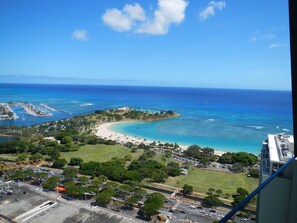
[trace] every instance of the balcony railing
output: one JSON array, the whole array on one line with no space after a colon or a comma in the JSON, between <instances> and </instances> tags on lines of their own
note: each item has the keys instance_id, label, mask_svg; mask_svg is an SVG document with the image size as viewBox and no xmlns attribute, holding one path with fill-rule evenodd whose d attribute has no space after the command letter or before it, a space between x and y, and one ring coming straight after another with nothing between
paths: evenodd
<instances>
[{"instance_id":1,"label":"balcony railing","mask_svg":"<svg viewBox=\"0 0 297 223\"><path fill-rule=\"evenodd\" d=\"M251 193L241 202L236 206L223 218L218 222L220 223L224 223L231 219L238 211L242 208L256 195L272 181L275 177L280 176L287 167L291 165L290 164L294 162L296 158L294 157L287 162L287 163L282 166L274 173L261 184Z\"/></svg>"}]
</instances>

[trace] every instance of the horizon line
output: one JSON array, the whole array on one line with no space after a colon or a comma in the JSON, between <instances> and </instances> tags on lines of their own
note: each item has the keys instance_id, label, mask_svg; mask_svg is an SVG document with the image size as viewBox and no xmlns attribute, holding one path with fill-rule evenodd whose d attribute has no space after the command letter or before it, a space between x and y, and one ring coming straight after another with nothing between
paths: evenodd
<instances>
[{"instance_id":1,"label":"horizon line","mask_svg":"<svg viewBox=\"0 0 297 223\"><path fill-rule=\"evenodd\" d=\"M33 83L30 82L26 83L11 82L8 82L4 83L0 83L0 85L6 84L13 85L11 84L22 85L61 85L80 86L109 86L128 87L135 87L154 88L180 88L199 89L212 89L231 90L242 90L261 91L277 91L292 92L292 89L270 89L250 88L239 88L233 87L235 88L229 87L216 87L188 86L166 86L160 85L156 86L152 85L139 85L127 84L129 85L121 84L117 84L113 83L109 84L105 83L106 84L100 84L94 83L96 84L88 83L79 83L81 84L75 83Z\"/></svg>"}]
</instances>

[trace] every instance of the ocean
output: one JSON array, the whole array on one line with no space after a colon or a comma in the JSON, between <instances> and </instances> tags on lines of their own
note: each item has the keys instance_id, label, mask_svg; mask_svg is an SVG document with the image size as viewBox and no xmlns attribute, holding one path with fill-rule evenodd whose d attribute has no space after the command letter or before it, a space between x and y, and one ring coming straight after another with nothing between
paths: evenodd
<instances>
[{"instance_id":1,"label":"ocean","mask_svg":"<svg viewBox=\"0 0 297 223\"><path fill-rule=\"evenodd\" d=\"M181 117L153 122L129 123L114 125L113 130L123 133L156 141L175 142L186 145L197 144L203 147L211 147L218 150L227 151L244 151L256 154L260 153L262 141L266 139L267 135L282 132L293 134L291 91L285 91L247 90L169 87L100 86L74 85L19 84L6 84L0 83L0 102L18 101L29 102L41 109L40 102L55 108L60 111L49 111L53 115L48 117L35 117L27 115L21 108L15 110L20 118L14 121L0 121L0 125L24 125L28 126L40 123L68 118L80 114L86 114L97 109L105 109L129 106L147 109L156 109L173 110L181 114Z\"/></svg>"}]
</instances>

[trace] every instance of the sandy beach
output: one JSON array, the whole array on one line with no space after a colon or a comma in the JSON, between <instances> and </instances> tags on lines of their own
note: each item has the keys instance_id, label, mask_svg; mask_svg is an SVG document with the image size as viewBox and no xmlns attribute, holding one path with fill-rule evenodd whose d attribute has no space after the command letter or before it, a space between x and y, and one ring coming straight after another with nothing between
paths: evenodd
<instances>
[{"instance_id":1,"label":"sandy beach","mask_svg":"<svg viewBox=\"0 0 297 223\"><path fill-rule=\"evenodd\" d=\"M95 126L94 132L96 136L106 139L114 140L120 143L124 144L128 142L131 142L137 144L143 143L145 144L149 144L153 142L153 141L148 140L134 136L124 134L116 132L112 130L112 126L117 124L131 122L133 121L122 121L120 122L112 122L99 124ZM214 153L215 155L219 155L220 156L224 153L226 153L223 151L215 150ZM182 150L186 150L188 147L188 145L181 145L179 144ZM163 143L165 142L160 142Z\"/></svg>"}]
</instances>

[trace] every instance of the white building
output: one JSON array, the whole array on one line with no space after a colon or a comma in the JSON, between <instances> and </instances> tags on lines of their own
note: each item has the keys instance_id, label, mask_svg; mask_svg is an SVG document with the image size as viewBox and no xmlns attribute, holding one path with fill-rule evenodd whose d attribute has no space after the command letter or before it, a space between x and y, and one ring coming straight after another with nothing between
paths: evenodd
<instances>
[{"instance_id":1,"label":"white building","mask_svg":"<svg viewBox=\"0 0 297 223\"><path fill-rule=\"evenodd\" d=\"M259 193L257 209L257 222L262 223L297 223L297 210L296 212L297 204L297 160L296 160L274 179ZM274 135L268 135L268 139L263 144L261 162L261 169L260 184L266 180L272 174L294 156L294 139L292 135L278 134Z\"/></svg>"},{"instance_id":2,"label":"white building","mask_svg":"<svg viewBox=\"0 0 297 223\"><path fill-rule=\"evenodd\" d=\"M261 160L262 164L262 173L268 174L270 175L274 172L291 158L293 157L294 151L294 139L292 135L286 135L282 133L274 135L269 134L267 139L264 143L263 141L262 154Z\"/></svg>"}]
</instances>

